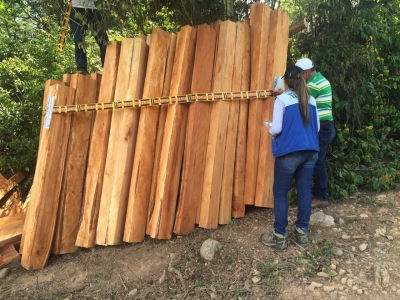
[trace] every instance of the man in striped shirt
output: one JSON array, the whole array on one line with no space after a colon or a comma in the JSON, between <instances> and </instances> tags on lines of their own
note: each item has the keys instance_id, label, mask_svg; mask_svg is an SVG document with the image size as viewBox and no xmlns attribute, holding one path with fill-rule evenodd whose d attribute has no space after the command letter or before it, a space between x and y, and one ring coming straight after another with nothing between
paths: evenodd
<instances>
[{"instance_id":1,"label":"man in striped shirt","mask_svg":"<svg viewBox=\"0 0 400 300\"><path fill-rule=\"evenodd\" d=\"M318 114L320 120L319 143L320 151L318 155L318 159L314 168L313 175L312 208L322 208L328 206L328 175L325 163L325 159L328 147L336 134L333 121L332 108L332 89L328 80L322 76L321 72L317 72L315 67L311 60L307 58L302 58L296 62L296 65L304 70L304 77L310 90L311 95L316 99Z\"/></svg>"}]
</instances>

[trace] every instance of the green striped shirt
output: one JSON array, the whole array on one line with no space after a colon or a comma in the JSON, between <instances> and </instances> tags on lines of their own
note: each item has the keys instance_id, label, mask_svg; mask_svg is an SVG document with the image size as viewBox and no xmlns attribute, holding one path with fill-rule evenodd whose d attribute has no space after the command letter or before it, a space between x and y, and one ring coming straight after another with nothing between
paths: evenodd
<instances>
[{"instance_id":1,"label":"green striped shirt","mask_svg":"<svg viewBox=\"0 0 400 300\"><path fill-rule=\"evenodd\" d=\"M311 94L316 100L318 112L319 117L320 121L333 121L332 108L332 89L329 81L325 78L324 78L320 72L318 72L310 78L307 82Z\"/></svg>"}]
</instances>

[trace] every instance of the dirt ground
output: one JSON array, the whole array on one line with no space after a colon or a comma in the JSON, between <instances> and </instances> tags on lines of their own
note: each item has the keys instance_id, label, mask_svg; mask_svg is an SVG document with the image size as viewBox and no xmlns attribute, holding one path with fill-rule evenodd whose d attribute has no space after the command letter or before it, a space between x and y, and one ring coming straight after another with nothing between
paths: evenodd
<instances>
[{"instance_id":1,"label":"dirt ground","mask_svg":"<svg viewBox=\"0 0 400 300\"><path fill-rule=\"evenodd\" d=\"M309 232L311 243L302 247L290 239L288 249L280 251L263 246L258 240L261 234L272 230L273 210L247 207L246 218L232 220L230 224L211 231L198 228L188 236L176 237L167 241L158 241L147 237L143 243L81 249L72 254L51 256L47 267L37 271L25 271L17 261L9 265L10 273L4 279L0 279L0 299L220 299L400 299L400 214L400 194L398 190L377 194L358 193L348 199L334 200L328 208L313 210L334 217L335 226L312 225ZM212 261L202 259L199 252L202 243L209 238L219 241L223 249L217 253ZM294 222L297 210L295 206L290 206L290 225Z\"/></svg>"}]
</instances>

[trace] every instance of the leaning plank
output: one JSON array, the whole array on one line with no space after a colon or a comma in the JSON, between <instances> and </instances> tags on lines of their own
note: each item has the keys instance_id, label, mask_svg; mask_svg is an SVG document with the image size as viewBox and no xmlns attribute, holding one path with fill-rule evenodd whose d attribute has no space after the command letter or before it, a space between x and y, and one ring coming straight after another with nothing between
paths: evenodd
<instances>
[{"instance_id":1,"label":"leaning plank","mask_svg":"<svg viewBox=\"0 0 400 300\"><path fill-rule=\"evenodd\" d=\"M236 154L238 131L240 105L240 101L231 101L230 106L227 131L226 134L226 141L222 183L221 190L221 197L219 211L219 224L227 224L231 221L232 213L233 187L234 181L235 162ZM237 23L236 41L235 48L233 74L231 88L232 91L242 90L242 76L248 76L250 72L242 72L250 69L249 52L245 52L250 48L245 44L249 41L246 36L246 29L248 26L244 23L239 27L240 23ZM247 77L244 81L248 82ZM247 34L251 34L248 30Z\"/></svg>"},{"instance_id":2,"label":"leaning plank","mask_svg":"<svg viewBox=\"0 0 400 300\"><path fill-rule=\"evenodd\" d=\"M72 75L70 74L63 74L62 80L66 86L70 86Z\"/></svg>"},{"instance_id":3,"label":"leaning plank","mask_svg":"<svg viewBox=\"0 0 400 300\"><path fill-rule=\"evenodd\" d=\"M92 134L89 149L86 175L83 199L82 213L76 244L77 246L89 248L94 246L97 226L103 180L107 150L112 110L106 111L98 111L94 118ZM102 78L98 102L109 102L114 101L114 96L118 65L120 48L120 42L113 41L107 47L104 69L104 74Z\"/></svg>"},{"instance_id":4,"label":"leaning plank","mask_svg":"<svg viewBox=\"0 0 400 300\"><path fill-rule=\"evenodd\" d=\"M2 185L0 185L0 200L10 191L14 188L14 186L20 182L25 178L23 174L20 172L19 172L15 174L8 180Z\"/></svg>"},{"instance_id":5,"label":"leaning plank","mask_svg":"<svg viewBox=\"0 0 400 300\"><path fill-rule=\"evenodd\" d=\"M251 75L250 90L260 90L265 89L266 65L267 60L270 20L270 16L272 9L264 4L257 2L251 5L250 15L251 35ZM263 99L255 99L250 101L249 109L247 143L246 164L245 187L245 204L254 205L255 201L257 174L257 170L259 154L260 134L262 126L262 109Z\"/></svg>"},{"instance_id":6,"label":"leaning plank","mask_svg":"<svg viewBox=\"0 0 400 300\"><path fill-rule=\"evenodd\" d=\"M165 124L168 110L168 106L162 106L160 109L160 113L158 123L154 160L152 175L149 204L148 209L146 234L150 234L148 225L150 221L151 216L153 212L155 199L155 195L157 184L157 178L162 148ZM166 96L170 95L170 90L172 74L173 69L176 46L177 39L177 35L171 32L169 40L168 54L164 80L162 96Z\"/></svg>"},{"instance_id":7,"label":"leaning plank","mask_svg":"<svg viewBox=\"0 0 400 300\"><path fill-rule=\"evenodd\" d=\"M129 195L127 212L125 225L124 242L139 242L143 241L146 230L148 209L151 185L152 172L154 163L156 137L160 108L156 106L141 108L132 174ZM143 94L143 98L158 97L162 94L165 74L170 34L156 27L152 32Z\"/></svg>"},{"instance_id":8,"label":"leaning plank","mask_svg":"<svg viewBox=\"0 0 400 300\"><path fill-rule=\"evenodd\" d=\"M40 269L45 266L50 252L56 220L64 167L72 114L58 114L52 116L50 126L43 129L42 138L40 142L37 163L29 207L24 228L24 245L22 253L22 260L21 265L26 269ZM52 85L49 90L49 95L54 96L54 105L72 105L74 98L75 90L63 85Z\"/></svg>"},{"instance_id":9,"label":"leaning plank","mask_svg":"<svg viewBox=\"0 0 400 300\"><path fill-rule=\"evenodd\" d=\"M186 130L188 109L188 105L176 104L168 106L167 118L166 118L159 168L157 178L157 186L155 196L155 205L149 225L150 237L160 239L170 239L172 235L174 218L179 187L180 174L183 157L184 141ZM170 94L175 95L185 94L190 92L192 77L196 36L196 31L193 27L187 26L183 26L177 36L177 42L171 81Z\"/></svg>"},{"instance_id":10,"label":"leaning plank","mask_svg":"<svg viewBox=\"0 0 400 300\"><path fill-rule=\"evenodd\" d=\"M10 216L0 218L0 247L1 247L9 243L16 243L20 241L21 239L24 224L25 220L25 213L18 213Z\"/></svg>"},{"instance_id":11,"label":"leaning plank","mask_svg":"<svg viewBox=\"0 0 400 300\"><path fill-rule=\"evenodd\" d=\"M11 243L10 243L3 246L0 246L0 269L16 260L18 260L20 259L20 255L15 249L14 245Z\"/></svg>"},{"instance_id":12,"label":"leaning plank","mask_svg":"<svg viewBox=\"0 0 400 300\"><path fill-rule=\"evenodd\" d=\"M181 235L186 235L194 230L197 212L201 199L203 184L207 142L209 129L210 115L210 103L199 102L190 104L189 109L185 145L180 192L174 228L174 233ZM191 89L191 93L206 93L211 92L214 66L214 62L216 39L216 31L208 25L204 24L197 27L197 36Z\"/></svg>"},{"instance_id":13,"label":"leaning plank","mask_svg":"<svg viewBox=\"0 0 400 300\"><path fill-rule=\"evenodd\" d=\"M100 206L99 219L99 223L97 229L96 243L103 245L116 245L122 243L130 181L132 172L133 159L136 141L139 116L141 111L137 108L123 109L113 111L104 177ZM115 94L115 100L120 101L138 99L142 97L147 60L148 47L142 36L135 38L126 38L122 40Z\"/></svg>"},{"instance_id":14,"label":"leaning plank","mask_svg":"<svg viewBox=\"0 0 400 300\"><path fill-rule=\"evenodd\" d=\"M80 208L82 204L83 190L86 170L87 156L92 126L93 112L85 112L83 111L72 115L71 129L65 165L61 192L55 231L53 240L52 253L59 254L71 253L77 250L77 246L75 245L81 212ZM70 87L76 89L74 104L96 103L97 85L96 81L86 76L79 74L73 74L70 79Z\"/></svg>"},{"instance_id":15,"label":"leaning plank","mask_svg":"<svg viewBox=\"0 0 400 300\"><path fill-rule=\"evenodd\" d=\"M223 176L223 171L225 160L227 125L228 127L229 114L231 103L230 101L220 101L211 105L211 114L207 146L205 172L200 210L199 227L211 229L217 228ZM236 38L236 23L229 21L225 21L220 24L217 48L216 60L214 69L213 88L213 92L222 92L231 91Z\"/></svg>"},{"instance_id":16,"label":"leaning plank","mask_svg":"<svg viewBox=\"0 0 400 300\"><path fill-rule=\"evenodd\" d=\"M268 56L266 74L266 89L273 89L273 80L275 74L280 76L284 73L286 66L287 52L289 33L289 17L279 10L274 10L271 14L271 20L269 42ZM272 152L272 148L270 135L267 129L264 126L261 131L260 140L260 146L255 204L256 206L273 208L273 207L274 159ZM267 120L272 120L273 108L273 98L263 99L262 117L262 121Z\"/></svg>"},{"instance_id":17,"label":"leaning plank","mask_svg":"<svg viewBox=\"0 0 400 300\"><path fill-rule=\"evenodd\" d=\"M237 133L237 138L235 159L234 176L232 203L232 217L237 218L245 217L244 193L245 171L246 149L247 128L248 112L248 107L249 103L247 99L243 99L239 101L239 115ZM246 22L238 23L238 36L237 40L242 42L241 43L237 42L234 77L235 86L239 86L239 90L244 91L249 90L250 84L250 40L251 32L250 25Z\"/></svg>"}]
</instances>

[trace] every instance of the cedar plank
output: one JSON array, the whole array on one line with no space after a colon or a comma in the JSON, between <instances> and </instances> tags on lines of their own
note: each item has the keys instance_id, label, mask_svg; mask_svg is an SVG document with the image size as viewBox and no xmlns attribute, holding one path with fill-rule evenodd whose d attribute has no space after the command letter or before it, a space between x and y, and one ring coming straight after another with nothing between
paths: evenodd
<instances>
[{"instance_id":1,"label":"cedar plank","mask_svg":"<svg viewBox=\"0 0 400 300\"><path fill-rule=\"evenodd\" d=\"M34 186L32 189L30 202L24 227L24 245L22 253L22 260L21 265L28 270L45 268L50 252L56 220L64 167L71 122L72 114L57 114L52 116L51 124L49 128L43 130L39 148L37 164L35 174ZM50 87L49 95L55 95L54 105L72 105L74 97L74 89L58 84Z\"/></svg>"},{"instance_id":2,"label":"cedar plank","mask_svg":"<svg viewBox=\"0 0 400 300\"><path fill-rule=\"evenodd\" d=\"M89 248L94 246L98 221L100 202L107 151L109 133L111 121L112 110L97 111L94 118L93 127L89 148L84 191L83 198L82 215L79 227L76 245L80 247L84 247ZM120 42L114 41L107 46L106 56L99 94L98 102L110 102L114 100L114 96L118 65L120 48Z\"/></svg>"},{"instance_id":3,"label":"cedar plank","mask_svg":"<svg viewBox=\"0 0 400 300\"><path fill-rule=\"evenodd\" d=\"M10 191L15 187L15 185L22 181L25 177L24 176L21 172L17 172L19 173L14 174L11 178L4 183L5 184L0 185L0 200ZM2 182L4 182L3 179Z\"/></svg>"},{"instance_id":4,"label":"cedar plank","mask_svg":"<svg viewBox=\"0 0 400 300\"><path fill-rule=\"evenodd\" d=\"M239 101L239 109L238 132L236 148L236 154L234 172L234 178L232 202L232 217L237 218L241 218L245 216L244 193L245 172L246 152L247 127L249 99L243 99ZM242 47L238 48L242 56L241 60L235 63L234 81L238 80L240 82L240 86L239 90L244 91L249 90L250 86L250 38L251 32L250 25L246 22L238 23L238 40L242 40Z\"/></svg>"},{"instance_id":5,"label":"cedar plank","mask_svg":"<svg viewBox=\"0 0 400 300\"><path fill-rule=\"evenodd\" d=\"M174 233L181 235L186 235L194 230L196 220L196 216L201 199L203 184L207 142L209 129L210 115L210 103L202 102L189 104L189 109L186 136L180 193L174 229ZM197 27L197 35L191 93L206 93L211 92L214 66L214 61L216 41L216 31L208 25L204 24Z\"/></svg>"},{"instance_id":6,"label":"cedar plank","mask_svg":"<svg viewBox=\"0 0 400 300\"><path fill-rule=\"evenodd\" d=\"M182 104L175 104L168 106L167 116L165 124L164 133L160 161L157 178L157 183L154 209L149 224L151 237L159 239L170 239L172 235L173 225L176 208L177 197L179 189L179 181L182 161L183 159L184 139L186 131L188 109L188 105ZM172 74L170 92L171 95L177 95L189 93L191 84L193 69L194 53L196 37L196 30L189 26L183 26L177 36L177 43Z\"/></svg>"},{"instance_id":7,"label":"cedar plank","mask_svg":"<svg viewBox=\"0 0 400 300\"><path fill-rule=\"evenodd\" d=\"M139 242L143 241L146 230L151 184L152 173L154 164L155 147L160 108L159 106L141 108L132 174L128 201L128 205L125 225L124 238L124 242ZM168 33L159 28L155 28L152 32L143 94L143 98L159 97L162 93L164 80L165 75L169 41L170 37Z\"/></svg>"},{"instance_id":8,"label":"cedar plank","mask_svg":"<svg viewBox=\"0 0 400 300\"><path fill-rule=\"evenodd\" d=\"M231 101L219 101L211 105L211 117L206 156L205 172L200 210L199 226L207 229L217 228L221 193L226 146L226 137ZM216 61L214 70L213 87L213 92L220 92L231 91L236 37L236 23L229 21L225 21L220 24L218 39Z\"/></svg>"},{"instance_id":9,"label":"cedar plank","mask_svg":"<svg viewBox=\"0 0 400 300\"><path fill-rule=\"evenodd\" d=\"M74 253L77 249L75 245L81 212L80 208L82 204L83 187L84 185L88 150L93 116L93 112L82 112L72 114L71 128L64 172L57 219L53 241L52 253L57 254ZM81 74L73 74L70 79L70 87L76 90L74 104L96 103L97 88L97 84L95 80Z\"/></svg>"},{"instance_id":10,"label":"cedar plank","mask_svg":"<svg viewBox=\"0 0 400 300\"><path fill-rule=\"evenodd\" d=\"M265 89L265 75L268 50L270 19L271 8L263 4L257 2L252 4L250 13L251 37L251 73L250 90L261 90ZM247 137L246 170L245 177L245 204L254 205L255 201L257 174L257 170L259 154L260 134L262 125L262 109L263 99L254 99L249 102L248 130Z\"/></svg>"},{"instance_id":11,"label":"cedar plank","mask_svg":"<svg viewBox=\"0 0 400 300\"><path fill-rule=\"evenodd\" d=\"M1 247L9 243L16 243L20 241L21 239L23 229L25 220L25 213L19 213L8 216L0 218L0 247Z\"/></svg>"},{"instance_id":12,"label":"cedar plank","mask_svg":"<svg viewBox=\"0 0 400 300\"><path fill-rule=\"evenodd\" d=\"M20 259L20 255L19 254L15 249L14 245L12 243L1 246L0 247L0 269L14 261Z\"/></svg>"}]
</instances>

